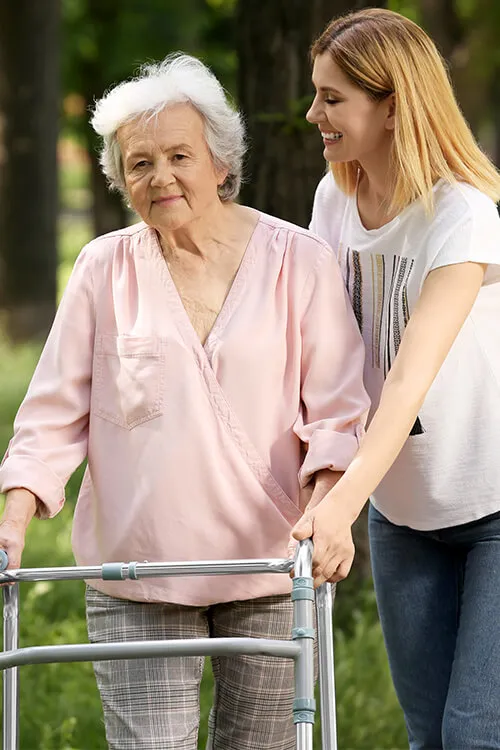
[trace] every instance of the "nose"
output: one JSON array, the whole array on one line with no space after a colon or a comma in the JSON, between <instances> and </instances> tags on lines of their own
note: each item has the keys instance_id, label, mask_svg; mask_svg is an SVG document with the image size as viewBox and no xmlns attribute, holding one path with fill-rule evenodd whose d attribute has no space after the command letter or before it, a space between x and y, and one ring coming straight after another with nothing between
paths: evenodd
<instances>
[{"instance_id":1,"label":"nose","mask_svg":"<svg viewBox=\"0 0 500 750\"><path fill-rule=\"evenodd\" d=\"M175 182L175 177L170 160L166 158L161 158L155 164L153 174L151 180L151 185L154 187L160 187L170 185Z\"/></svg>"},{"instance_id":2,"label":"nose","mask_svg":"<svg viewBox=\"0 0 500 750\"><path fill-rule=\"evenodd\" d=\"M317 124L323 120L324 118L321 111L321 107L319 105L317 96L315 97L307 113L306 112L306 117L307 121L313 124Z\"/></svg>"}]
</instances>

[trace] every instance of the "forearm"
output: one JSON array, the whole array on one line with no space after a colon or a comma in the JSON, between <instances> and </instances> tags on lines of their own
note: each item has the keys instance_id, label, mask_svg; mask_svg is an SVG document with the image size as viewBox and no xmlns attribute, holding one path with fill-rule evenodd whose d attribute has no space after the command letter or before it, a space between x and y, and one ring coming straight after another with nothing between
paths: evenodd
<instances>
[{"instance_id":1,"label":"forearm","mask_svg":"<svg viewBox=\"0 0 500 750\"><path fill-rule=\"evenodd\" d=\"M334 471L327 469L317 471L314 477L314 488L310 500L307 504L306 510L310 510L320 503L321 501L330 490L333 489L342 477L345 472L338 471Z\"/></svg>"},{"instance_id":2,"label":"forearm","mask_svg":"<svg viewBox=\"0 0 500 750\"><path fill-rule=\"evenodd\" d=\"M35 514L37 507L37 500L35 494L24 488L16 488L8 491L6 495L6 499L4 511L1 520L10 524L16 524L26 529Z\"/></svg>"}]
</instances>

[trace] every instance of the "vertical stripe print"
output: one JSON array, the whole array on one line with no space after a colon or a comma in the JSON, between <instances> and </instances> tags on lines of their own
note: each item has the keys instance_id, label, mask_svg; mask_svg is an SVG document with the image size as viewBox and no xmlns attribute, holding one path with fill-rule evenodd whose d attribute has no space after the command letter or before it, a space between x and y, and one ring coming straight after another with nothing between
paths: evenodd
<instances>
[{"instance_id":1,"label":"vertical stripe print","mask_svg":"<svg viewBox=\"0 0 500 750\"><path fill-rule=\"evenodd\" d=\"M352 292L352 297L351 295L353 309L360 331L363 332L363 281L360 254L358 251L351 251L353 271Z\"/></svg>"},{"instance_id":2,"label":"vertical stripe print","mask_svg":"<svg viewBox=\"0 0 500 750\"><path fill-rule=\"evenodd\" d=\"M394 356L396 356L401 342L401 326L404 330L404 324L402 327L399 323L404 321L403 314L402 292L407 264L407 258L399 258L399 266L396 274L397 278L394 289L393 320L393 334ZM401 303L401 311L400 308L400 301Z\"/></svg>"},{"instance_id":3,"label":"vertical stripe print","mask_svg":"<svg viewBox=\"0 0 500 750\"><path fill-rule=\"evenodd\" d=\"M403 285L401 296L402 302L402 314L403 318L404 328L406 328L410 317L407 290L408 281L414 264L414 259L408 264L407 273Z\"/></svg>"},{"instance_id":4,"label":"vertical stripe print","mask_svg":"<svg viewBox=\"0 0 500 750\"><path fill-rule=\"evenodd\" d=\"M384 377L387 375L392 365L393 360L391 346L392 341L391 330L393 319L393 312L395 304L394 298L394 294L397 275L397 270L398 256L393 256L392 273L388 291L387 312L386 339L384 349L385 354L384 361Z\"/></svg>"},{"instance_id":5,"label":"vertical stripe print","mask_svg":"<svg viewBox=\"0 0 500 750\"><path fill-rule=\"evenodd\" d=\"M373 321L373 339L376 359L375 366L380 369L381 365L381 351L382 325L384 300L385 286L385 261L382 255L378 254L374 256L376 267L376 285L374 288L374 297L376 300L376 312Z\"/></svg>"}]
</instances>

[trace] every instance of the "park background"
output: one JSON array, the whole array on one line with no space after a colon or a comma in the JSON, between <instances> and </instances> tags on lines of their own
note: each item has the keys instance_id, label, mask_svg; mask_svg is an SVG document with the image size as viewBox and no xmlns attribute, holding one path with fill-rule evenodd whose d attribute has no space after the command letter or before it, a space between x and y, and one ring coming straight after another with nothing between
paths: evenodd
<instances>
[{"instance_id":1,"label":"park background","mask_svg":"<svg viewBox=\"0 0 500 750\"><path fill-rule=\"evenodd\" d=\"M161 59L176 49L195 54L210 65L246 115L250 144L242 202L307 227L314 189L325 168L318 131L303 119L313 95L307 49L331 17L366 5L393 8L422 24L433 36L448 64L460 104L483 148L500 163L500 2L496 0L387 0L386 4L343 0L55 0L1 0L0 5L0 455L6 450L13 422L77 253L90 238L135 221L116 194L109 193L98 166L96 142L88 123L89 107L109 86L134 73L141 63ZM339 587L335 614L339 742L341 750L399 750L407 746L402 718L391 686L372 589L365 523L362 518L356 531L358 555L351 577ZM102 750L106 747L99 700L90 664L25 667L21 670L21 750ZM86 641L82 583L33 583L22 588L21 644L27 645ZM32 522L23 561L24 566L71 565L70 528L82 467L69 482L65 509L51 522ZM202 683L200 748L204 747L212 684L208 666Z\"/></svg>"}]
</instances>

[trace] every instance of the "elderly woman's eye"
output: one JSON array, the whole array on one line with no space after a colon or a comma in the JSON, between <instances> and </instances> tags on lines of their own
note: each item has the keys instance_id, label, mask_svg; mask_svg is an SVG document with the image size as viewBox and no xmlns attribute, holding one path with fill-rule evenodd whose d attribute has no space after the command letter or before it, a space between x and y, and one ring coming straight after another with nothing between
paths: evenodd
<instances>
[{"instance_id":1,"label":"elderly woman's eye","mask_svg":"<svg viewBox=\"0 0 500 750\"><path fill-rule=\"evenodd\" d=\"M149 164L150 163L146 160L140 160L134 164L134 169L141 168Z\"/></svg>"},{"instance_id":2,"label":"elderly woman's eye","mask_svg":"<svg viewBox=\"0 0 500 750\"><path fill-rule=\"evenodd\" d=\"M176 161L181 161L187 158L186 154L178 153L174 155L173 159Z\"/></svg>"}]
</instances>

